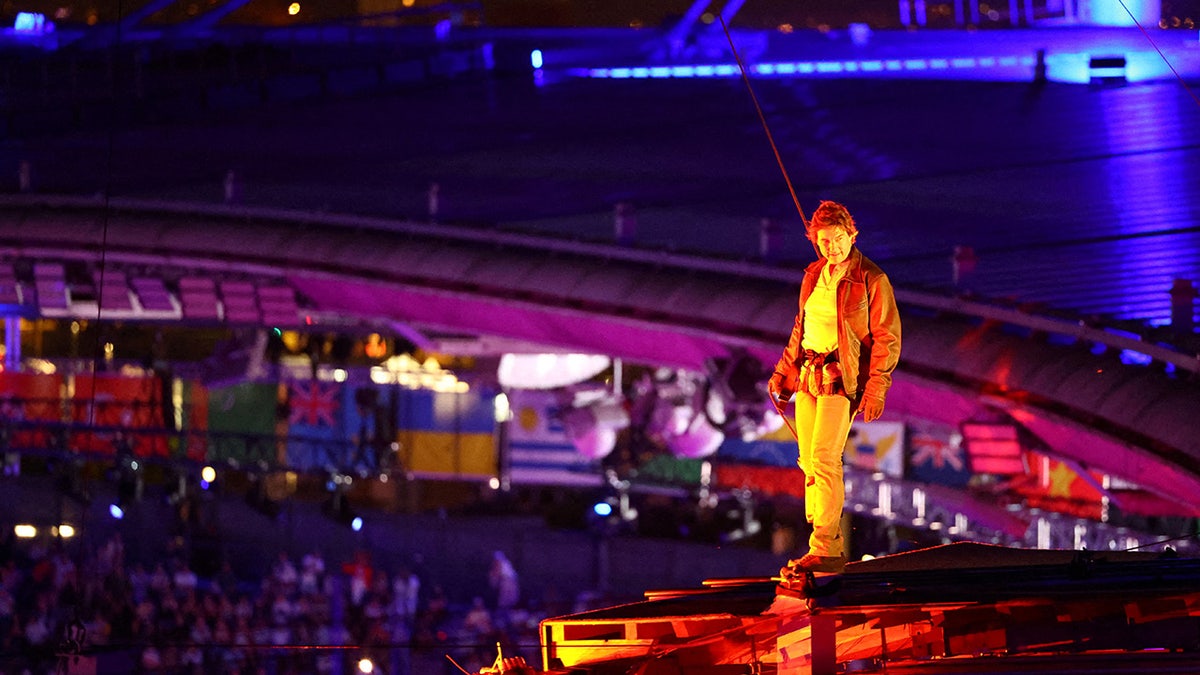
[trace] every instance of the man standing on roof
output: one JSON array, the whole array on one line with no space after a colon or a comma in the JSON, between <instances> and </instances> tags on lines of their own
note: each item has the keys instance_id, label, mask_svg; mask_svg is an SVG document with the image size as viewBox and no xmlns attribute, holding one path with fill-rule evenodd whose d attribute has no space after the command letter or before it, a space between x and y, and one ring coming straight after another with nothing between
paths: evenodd
<instances>
[{"instance_id":1,"label":"man standing on roof","mask_svg":"<svg viewBox=\"0 0 1200 675\"><path fill-rule=\"evenodd\" d=\"M798 463L805 473L805 516L813 526L808 553L781 569L783 576L808 572L842 572L847 559L840 523L844 503L843 452L853 418L860 411L867 423L880 417L901 349L901 323L892 287L885 273L854 246L858 231L848 209L833 201L823 201L807 224L806 233L820 258L808 266L800 289L799 306L790 338L768 384L771 395L784 402L795 396Z\"/></svg>"}]
</instances>

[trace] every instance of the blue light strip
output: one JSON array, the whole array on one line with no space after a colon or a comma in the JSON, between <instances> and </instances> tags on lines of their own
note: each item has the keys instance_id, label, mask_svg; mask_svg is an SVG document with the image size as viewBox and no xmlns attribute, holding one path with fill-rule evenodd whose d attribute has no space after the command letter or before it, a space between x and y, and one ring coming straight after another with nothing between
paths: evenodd
<instances>
[{"instance_id":1,"label":"blue light strip","mask_svg":"<svg viewBox=\"0 0 1200 675\"><path fill-rule=\"evenodd\" d=\"M847 73L883 73L902 74L906 72L918 72L987 69L998 67L1009 68L1026 68L1034 66L1036 61L1034 57L1002 56L998 57L922 58L873 60L825 61L794 61L757 63L750 66L751 72L758 76L775 77L789 77L813 75L835 75ZM726 77L741 77L738 65L731 63L708 64L572 69L574 75L592 78L615 79L717 78Z\"/></svg>"}]
</instances>

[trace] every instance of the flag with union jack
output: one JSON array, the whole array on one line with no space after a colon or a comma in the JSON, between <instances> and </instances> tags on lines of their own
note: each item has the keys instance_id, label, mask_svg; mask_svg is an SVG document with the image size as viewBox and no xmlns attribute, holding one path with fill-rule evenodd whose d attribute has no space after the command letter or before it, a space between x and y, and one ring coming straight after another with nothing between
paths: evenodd
<instances>
[{"instance_id":1,"label":"flag with union jack","mask_svg":"<svg viewBox=\"0 0 1200 675\"><path fill-rule=\"evenodd\" d=\"M345 382L299 381L288 384L288 464L294 469L376 469L395 438L395 423L390 414L394 392L365 383L352 380Z\"/></svg>"},{"instance_id":2,"label":"flag with union jack","mask_svg":"<svg viewBox=\"0 0 1200 675\"><path fill-rule=\"evenodd\" d=\"M300 470L321 468L341 455L341 447L344 443L340 421L343 404L341 384L308 380L293 382L288 385L288 431L287 454L289 468Z\"/></svg>"},{"instance_id":3,"label":"flag with union jack","mask_svg":"<svg viewBox=\"0 0 1200 675\"><path fill-rule=\"evenodd\" d=\"M955 487L965 487L970 480L972 473L962 443L961 436L956 429L941 425L913 420L910 424L909 443L908 475L912 480Z\"/></svg>"}]
</instances>

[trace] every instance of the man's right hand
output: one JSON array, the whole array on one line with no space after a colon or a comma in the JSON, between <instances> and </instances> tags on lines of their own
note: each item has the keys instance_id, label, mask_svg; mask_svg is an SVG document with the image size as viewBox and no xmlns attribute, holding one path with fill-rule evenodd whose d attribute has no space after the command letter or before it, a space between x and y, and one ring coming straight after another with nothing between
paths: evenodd
<instances>
[{"instance_id":1,"label":"man's right hand","mask_svg":"<svg viewBox=\"0 0 1200 675\"><path fill-rule=\"evenodd\" d=\"M789 391L784 385L785 379L784 375L778 372L774 372L768 382L768 391L775 399L786 402L791 399L793 392Z\"/></svg>"}]
</instances>

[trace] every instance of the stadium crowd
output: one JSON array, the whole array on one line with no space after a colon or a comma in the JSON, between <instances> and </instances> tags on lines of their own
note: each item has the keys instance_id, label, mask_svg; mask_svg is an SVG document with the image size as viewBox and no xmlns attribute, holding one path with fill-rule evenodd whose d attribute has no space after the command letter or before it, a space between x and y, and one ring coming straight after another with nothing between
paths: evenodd
<instances>
[{"instance_id":1,"label":"stadium crowd","mask_svg":"<svg viewBox=\"0 0 1200 675\"><path fill-rule=\"evenodd\" d=\"M7 673L53 673L62 659L77 654L126 658L133 673L355 673L362 658L370 658L376 672L400 675L478 671L493 662L500 647L505 656L520 656L538 664L538 622L545 617L588 608L591 595L563 602L551 588L532 601L521 593L516 570L501 551L495 551L488 574L489 597L458 598L436 583L426 586L412 568L375 565L368 550L353 551L344 560L327 560L320 551L310 551L296 559L286 551L276 552L269 573L262 578L243 578L225 562L211 575L199 576L189 565L183 551L168 549L161 561L149 564L126 559L125 543L119 534L91 547L64 546L62 540L19 540L9 531L0 544L0 669Z\"/></svg>"}]
</instances>

